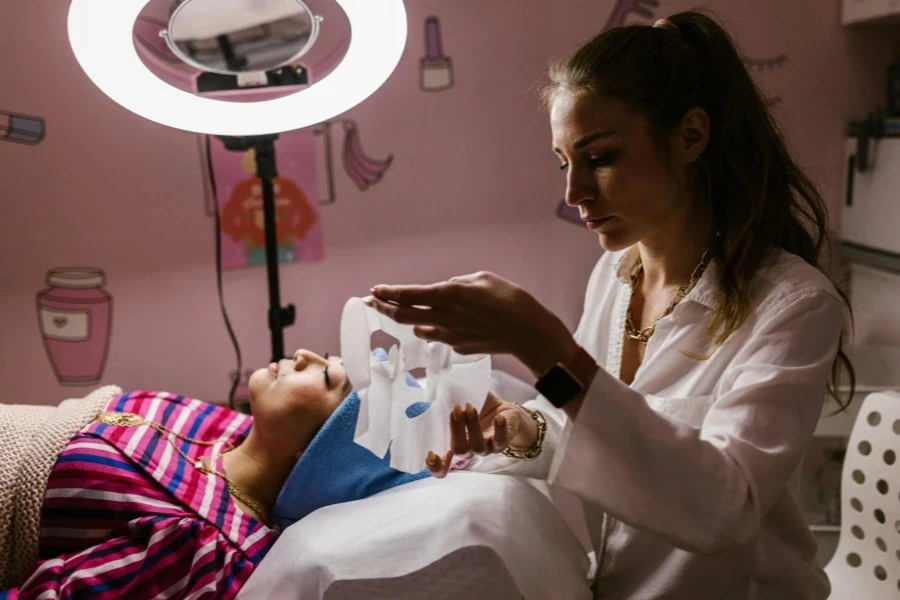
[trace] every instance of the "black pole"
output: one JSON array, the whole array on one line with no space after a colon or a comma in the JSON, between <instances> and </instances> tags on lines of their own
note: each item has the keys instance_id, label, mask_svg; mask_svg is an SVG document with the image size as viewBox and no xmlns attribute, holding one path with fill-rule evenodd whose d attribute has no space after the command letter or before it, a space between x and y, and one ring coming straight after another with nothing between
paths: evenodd
<instances>
[{"instance_id":1,"label":"black pole","mask_svg":"<svg viewBox=\"0 0 900 600\"><path fill-rule=\"evenodd\" d=\"M276 166L274 142L279 138L277 134L261 136L254 136L243 138L222 138L229 150L246 150L253 148L256 153L257 175L262 183L266 261L269 298L268 322L271 334L272 361L276 362L285 358L284 329L295 322L295 308L292 304L281 308L276 210L274 187L274 180L278 175Z\"/></svg>"}]
</instances>

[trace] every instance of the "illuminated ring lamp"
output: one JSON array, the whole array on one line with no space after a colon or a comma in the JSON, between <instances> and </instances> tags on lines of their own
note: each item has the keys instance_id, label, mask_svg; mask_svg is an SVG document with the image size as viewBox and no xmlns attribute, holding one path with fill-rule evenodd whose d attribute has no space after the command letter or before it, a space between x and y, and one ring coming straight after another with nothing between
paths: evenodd
<instances>
[{"instance_id":1,"label":"illuminated ring lamp","mask_svg":"<svg viewBox=\"0 0 900 600\"><path fill-rule=\"evenodd\" d=\"M398 65L406 43L408 23L403 0L335 0L345 12L351 27L350 43L343 60L330 74L307 89L282 98L256 102L236 103L199 97L176 88L156 77L140 59L133 41L133 29L138 16L150 0L72 0L69 11L68 28L70 43L79 64L96 86L114 101L132 112L154 122L187 131L220 136L247 136L272 134L305 128L325 121L351 109L373 94L388 78Z\"/></svg>"},{"instance_id":2,"label":"illuminated ring lamp","mask_svg":"<svg viewBox=\"0 0 900 600\"><path fill-rule=\"evenodd\" d=\"M181 130L222 137L230 150L256 149L257 173L262 181L270 309L268 321L272 337L272 361L278 361L285 357L283 329L295 321L294 305L281 308L280 297L273 180L276 176L274 143L279 133L305 128L326 121L355 107L381 87L398 65L407 41L408 22L403 0L335 0L347 16L351 31L350 44L342 61L331 73L308 88L284 97L256 102L231 102L200 97L178 89L156 77L139 57L133 38L134 24L150 0L72 0L68 17L69 40L77 61L94 84L115 102L132 112L151 121Z\"/></svg>"}]
</instances>

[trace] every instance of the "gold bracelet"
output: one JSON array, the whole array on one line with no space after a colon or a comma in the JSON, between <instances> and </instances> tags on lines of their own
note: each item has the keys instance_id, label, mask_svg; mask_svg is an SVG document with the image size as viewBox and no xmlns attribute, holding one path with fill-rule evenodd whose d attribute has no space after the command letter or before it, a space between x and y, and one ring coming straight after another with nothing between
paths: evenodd
<instances>
[{"instance_id":1,"label":"gold bracelet","mask_svg":"<svg viewBox=\"0 0 900 600\"><path fill-rule=\"evenodd\" d=\"M542 453L547 426L545 418L539 411L528 408L519 404L515 404L520 408L530 415L537 425L538 431L538 436L536 441L530 448L523 450L518 450L508 446L502 453L503 455L512 458L529 461L536 459Z\"/></svg>"}]
</instances>

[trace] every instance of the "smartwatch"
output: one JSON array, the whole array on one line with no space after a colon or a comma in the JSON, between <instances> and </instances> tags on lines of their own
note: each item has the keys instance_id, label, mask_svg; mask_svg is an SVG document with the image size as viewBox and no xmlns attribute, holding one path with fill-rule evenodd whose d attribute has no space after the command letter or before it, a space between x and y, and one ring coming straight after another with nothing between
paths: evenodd
<instances>
[{"instance_id":1,"label":"smartwatch","mask_svg":"<svg viewBox=\"0 0 900 600\"><path fill-rule=\"evenodd\" d=\"M589 367L595 365L594 360L580 345L572 358L566 361L558 362L539 378L535 384L535 389L556 407L561 408L585 391L585 384L578 374L587 372Z\"/></svg>"}]
</instances>

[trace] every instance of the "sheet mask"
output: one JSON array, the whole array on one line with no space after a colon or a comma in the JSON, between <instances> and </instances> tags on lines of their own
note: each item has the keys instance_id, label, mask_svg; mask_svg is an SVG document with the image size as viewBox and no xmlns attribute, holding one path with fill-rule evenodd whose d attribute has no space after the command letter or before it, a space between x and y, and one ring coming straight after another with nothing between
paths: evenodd
<instances>
[{"instance_id":1,"label":"sheet mask","mask_svg":"<svg viewBox=\"0 0 900 600\"><path fill-rule=\"evenodd\" d=\"M360 408L354 440L381 458L391 451L390 467L408 473L417 473L425 468L425 457L430 450L443 455L450 449L449 416L454 407L470 404L480 412L490 387L491 361L489 355L461 355L445 344L425 341L415 336L412 326L399 324L369 307L359 298L351 298L344 307L341 325L341 344L342 360L348 377L360 397ZM372 334L381 330L400 342L388 350L388 361L381 362L370 349ZM409 386L405 374L416 369L425 369L425 389Z\"/></svg>"}]
</instances>

